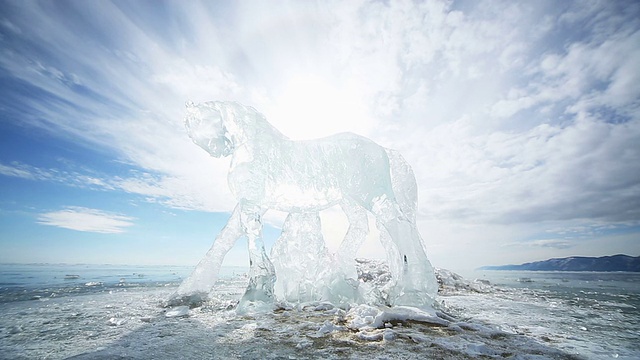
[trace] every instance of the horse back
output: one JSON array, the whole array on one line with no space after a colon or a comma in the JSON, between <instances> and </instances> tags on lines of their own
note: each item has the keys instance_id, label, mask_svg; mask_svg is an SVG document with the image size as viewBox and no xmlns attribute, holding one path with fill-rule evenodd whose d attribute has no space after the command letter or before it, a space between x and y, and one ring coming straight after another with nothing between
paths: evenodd
<instances>
[{"instance_id":1,"label":"horse back","mask_svg":"<svg viewBox=\"0 0 640 360\"><path fill-rule=\"evenodd\" d=\"M384 194L392 198L392 189L389 168L389 160L385 149L372 141L359 135L348 133L343 133L319 139L304 141L290 141L282 146L278 155L270 160L275 163L272 168L273 172L279 175L273 180L280 181L290 191L296 191L301 198L305 199L310 197L309 202L317 201L323 205L330 206L345 198L358 202L366 206L375 198Z\"/></svg>"}]
</instances>

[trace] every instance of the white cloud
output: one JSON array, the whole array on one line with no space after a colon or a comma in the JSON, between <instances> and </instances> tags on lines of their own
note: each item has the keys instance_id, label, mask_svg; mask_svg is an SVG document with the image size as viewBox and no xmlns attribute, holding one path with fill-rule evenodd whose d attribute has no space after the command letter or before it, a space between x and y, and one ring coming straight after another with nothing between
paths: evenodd
<instances>
[{"instance_id":1,"label":"white cloud","mask_svg":"<svg viewBox=\"0 0 640 360\"><path fill-rule=\"evenodd\" d=\"M4 27L13 32L18 34L22 33L21 29L14 25L12 22L5 18L1 19L0 20L0 26Z\"/></svg>"},{"instance_id":2,"label":"white cloud","mask_svg":"<svg viewBox=\"0 0 640 360\"><path fill-rule=\"evenodd\" d=\"M23 166L16 166L17 164L10 165L6 165L0 164L0 174L6 176L22 178L27 179L35 179L36 176L28 169Z\"/></svg>"},{"instance_id":3,"label":"white cloud","mask_svg":"<svg viewBox=\"0 0 640 360\"><path fill-rule=\"evenodd\" d=\"M125 232L126 228L134 225L133 218L117 214L105 212L100 210L81 207L67 207L67 209L40 214L38 218L38 223L46 225L79 231L110 234L120 233Z\"/></svg>"},{"instance_id":4,"label":"white cloud","mask_svg":"<svg viewBox=\"0 0 640 360\"><path fill-rule=\"evenodd\" d=\"M423 186L421 207L427 216L435 218L467 218L474 221L511 222L536 222L555 219L606 219L610 221L625 221L640 216L640 186L637 181L640 175L640 165L630 159L640 158L640 151L634 145L640 137L640 123L606 124L594 118L586 118L564 127L543 124L523 133L494 132L490 134L475 135L459 121L437 128L424 140L426 144L421 150L429 156L422 161L430 165L416 169L419 181Z\"/></svg>"},{"instance_id":5,"label":"white cloud","mask_svg":"<svg viewBox=\"0 0 640 360\"><path fill-rule=\"evenodd\" d=\"M561 249L567 249L572 247L576 245L575 244L567 240L563 239L542 239L540 240L536 240L531 243L534 246Z\"/></svg>"},{"instance_id":6,"label":"white cloud","mask_svg":"<svg viewBox=\"0 0 640 360\"><path fill-rule=\"evenodd\" d=\"M160 203L175 208L192 210L225 212L229 210L235 204L229 192L220 191L216 193L217 189L226 189L226 177L215 176L215 166L203 169L189 168L187 163L185 172L179 177L147 172L135 171L129 171L128 177L114 176L105 173L101 173L82 167L72 170L76 166L72 163L68 164L61 163L59 168L51 168L45 169L17 162L8 165L0 164L0 175L15 177L36 181L48 181L72 187L102 191L123 191L130 194L139 195L146 201Z\"/></svg>"}]
</instances>

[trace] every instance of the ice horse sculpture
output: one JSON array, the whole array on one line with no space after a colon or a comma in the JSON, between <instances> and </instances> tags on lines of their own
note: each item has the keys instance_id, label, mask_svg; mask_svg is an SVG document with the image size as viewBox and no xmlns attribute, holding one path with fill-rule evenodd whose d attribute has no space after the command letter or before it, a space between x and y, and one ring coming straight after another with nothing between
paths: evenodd
<instances>
[{"instance_id":1,"label":"ice horse sculpture","mask_svg":"<svg viewBox=\"0 0 640 360\"><path fill-rule=\"evenodd\" d=\"M437 283L415 222L417 199L417 188L414 173L398 152L381 147L367 138L350 133L344 133L310 141L292 141L269 124L263 115L251 107L234 102L211 101L199 104L188 102L185 126L193 142L215 157L232 156L227 184L238 202L227 223L205 256L169 300L169 304L189 303L206 299L215 282L224 257L239 238L247 237L250 257L249 284L238 308L270 306L276 296L289 300L357 301L367 297L358 295L358 283L355 268L355 257L368 232L367 211L374 215L393 278L384 300L387 305L431 306L437 290ZM324 245L318 211L340 204L349 221L349 228L337 253L331 257ZM266 254L261 236L263 215L269 208L289 213L284 225L282 234L272 249L275 265Z\"/></svg>"}]
</instances>

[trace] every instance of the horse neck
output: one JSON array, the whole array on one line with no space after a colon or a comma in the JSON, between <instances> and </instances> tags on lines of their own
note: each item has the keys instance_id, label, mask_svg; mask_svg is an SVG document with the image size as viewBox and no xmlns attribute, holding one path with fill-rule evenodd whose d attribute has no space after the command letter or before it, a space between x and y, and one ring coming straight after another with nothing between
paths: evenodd
<instances>
[{"instance_id":1,"label":"horse neck","mask_svg":"<svg viewBox=\"0 0 640 360\"><path fill-rule=\"evenodd\" d=\"M265 141L270 142L277 142L289 139L273 126L265 119L263 115L251 109L241 116L236 115L232 124L227 125L227 128L231 135L236 146L248 145L250 147L259 143L263 145Z\"/></svg>"}]
</instances>

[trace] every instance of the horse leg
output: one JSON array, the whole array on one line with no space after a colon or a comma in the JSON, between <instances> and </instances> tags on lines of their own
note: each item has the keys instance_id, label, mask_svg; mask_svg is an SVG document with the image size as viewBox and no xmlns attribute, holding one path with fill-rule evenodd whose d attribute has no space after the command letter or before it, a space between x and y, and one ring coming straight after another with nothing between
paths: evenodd
<instances>
[{"instance_id":1,"label":"horse leg","mask_svg":"<svg viewBox=\"0 0 640 360\"><path fill-rule=\"evenodd\" d=\"M277 298L295 302L302 302L322 300L326 292L327 284L325 280L331 269L329 255L323 238L319 214L316 212L290 213L283 224L281 235L273 246L270 256L277 274L287 274L278 278L274 288Z\"/></svg>"},{"instance_id":2,"label":"horse leg","mask_svg":"<svg viewBox=\"0 0 640 360\"><path fill-rule=\"evenodd\" d=\"M349 221L349 227L340 246L337 254L340 267L347 277L357 279L357 275L355 267L355 260L358 251L362 245L369 231L367 213L365 209L361 206L348 201L343 201L341 206Z\"/></svg>"},{"instance_id":3,"label":"horse leg","mask_svg":"<svg viewBox=\"0 0 640 360\"><path fill-rule=\"evenodd\" d=\"M425 252L420 235L414 222L409 219L404 215L395 201L385 196L381 196L373 203L372 212L376 215L378 227L381 231L381 241L386 250L393 278L396 282L395 287L391 293L389 301L396 305L409 305L416 306L431 305L437 292L437 284L433 270Z\"/></svg>"},{"instance_id":4,"label":"horse leg","mask_svg":"<svg viewBox=\"0 0 640 360\"><path fill-rule=\"evenodd\" d=\"M250 260L249 283L238 307L238 311L242 312L246 310L250 307L270 307L274 298L274 284L276 279L274 266L268 257L265 250L262 238L262 225L261 216L265 211L256 206L245 206L242 207L240 216L242 228L248 239L249 256Z\"/></svg>"},{"instance_id":5,"label":"horse leg","mask_svg":"<svg viewBox=\"0 0 640 360\"><path fill-rule=\"evenodd\" d=\"M225 256L235 243L244 233L240 220L240 207L238 204L234 209L227 223L215 240L212 246L187 279L185 279L176 291L171 297L167 304L169 306L185 304L193 305L204 300L208 295L216 281L221 266Z\"/></svg>"}]
</instances>

